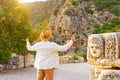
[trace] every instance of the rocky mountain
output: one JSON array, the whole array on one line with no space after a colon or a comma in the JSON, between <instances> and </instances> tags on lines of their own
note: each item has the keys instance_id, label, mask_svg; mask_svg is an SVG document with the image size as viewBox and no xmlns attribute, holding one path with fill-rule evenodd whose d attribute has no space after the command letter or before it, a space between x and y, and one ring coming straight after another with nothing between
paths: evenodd
<instances>
[{"instance_id":1,"label":"rocky mountain","mask_svg":"<svg viewBox=\"0 0 120 80\"><path fill-rule=\"evenodd\" d=\"M62 44L66 43L69 38L70 40L70 36L73 35L75 35L76 39L76 41L73 46L72 49L68 50L69 53L69 51L76 52L78 51L82 52L86 52L87 50L87 40L89 35L93 33L96 29L95 25L99 25L99 27L101 27L106 23L108 22L109 24L113 19L117 19L119 24L117 25L120 30L120 13L117 14L119 15L116 15L108 10L104 8L106 8L107 7L103 7L104 9L99 10L99 9L95 3L93 2L95 1L83 0L67 0L64 5L63 4L60 8L56 8L56 10L54 10L56 14L55 13L52 17L51 15L49 26L52 30L54 35L53 40L54 40L59 43ZM118 10L119 12L120 10L120 9Z\"/></svg>"},{"instance_id":2,"label":"rocky mountain","mask_svg":"<svg viewBox=\"0 0 120 80\"><path fill-rule=\"evenodd\" d=\"M76 39L76 41L72 47L72 48L67 51L68 52L86 52L87 50L87 40L89 35L93 33L117 31L120 31L120 1L118 0L49 0L45 2L36 3L32 3L28 4L28 6L31 10L32 11L32 15L31 19L33 23L34 26L40 23L41 23L39 27L35 28L38 29L36 30L41 29L41 26L44 27L43 25L45 25L46 23L45 19L49 20L47 24L50 27L52 31L53 35L53 41L57 42L58 44L62 44L66 43L69 38L70 40L70 36L73 35L75 35Z\"/></svg>"},{"instance_id":3,"label":"rocky mountain","mask_svg":"<svg viewBox=\"0 0 120 80\"><path fill-rule=\"evenodd\" d=\"M55 6L59 5L63 3L61 0L46 0L48 1L40 2L26 3L26 4L31 11L31 17L32 25L35 26L36 26L44 20L47 19L49 19Z\"/></svg>"}]
</instances>

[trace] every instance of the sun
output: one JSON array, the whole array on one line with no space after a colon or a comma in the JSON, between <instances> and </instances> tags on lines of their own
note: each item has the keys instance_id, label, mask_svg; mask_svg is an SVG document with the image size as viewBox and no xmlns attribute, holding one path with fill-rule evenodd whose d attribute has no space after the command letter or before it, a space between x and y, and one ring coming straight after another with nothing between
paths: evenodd
<instances>
[{"instance_id":1,"label":"sun","mask_svg":"<svg viewBox=\"0 0 120 80\"><path fill-rule=\"evenodd\" d=\"M32 2L41 1L48 1L46 0L19 0L20 3Z\"/></svg>"}]
</instances>

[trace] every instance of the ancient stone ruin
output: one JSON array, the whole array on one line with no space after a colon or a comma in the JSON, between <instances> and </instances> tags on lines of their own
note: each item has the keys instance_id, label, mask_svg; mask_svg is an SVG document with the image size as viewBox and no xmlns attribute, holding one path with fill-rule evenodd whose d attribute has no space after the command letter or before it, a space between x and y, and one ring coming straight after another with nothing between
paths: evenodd
<instances>
[{"instance_id":1,"label":"ancient stone ruin","mask_svg":"<svg viewBox=\"0 0 120 80\"><path fill-rule=\"evenodd\" d=\"M9 59L8 64L0 64L0 71L7 69L7 70L12 69L17 69L25 67L32 67L34 65L34 61L35 59L34 55L29 54L24 56L15 54L14 52L11 56L10 61Z\"/></svg>"},{"instance_id":2,"label":"ancient stone ruin","mask_svg":"<svg viewBox=\"0 0 120 80\"><path fill-rule=\"evenodd\" d=\"M91 68L90 73L91 79L89 80L120 80L120 33L116 32L117 33L111 33L95 34L91 34L88 39L87 55L87 59L89 64L94 65L97 67L92 69Z\"/></svg>"},{"instance_id":3,"label":"ancient stone ruin","mask_svg":"<svg viewBox=\"0 0 120 80\"><path fill-rule=\"evenodd\" d=\"M93 3L86 1L83 0L79 5L75 7L75 6L71 4L73 3L67 3L70 5L66 5L66 7L64 8L60 7L56 15L52 15L49 21L49 26L52 31L53 35L52 40L60 44L64 44L65 43L70 39L71 35L74 35L76 37L76 41L74 43L73 47L70 49L68 50L72 50L67 52L74 52L75 48L78 48L78 51L87 53L87 43L88 35L92 34L94 30L94 27L92 27L96 24L103 25L104 21L105 19L105 21L109 21L116 16L113 15L113 14L107 11L97 11L97 9L95 5ZM87 13L85 10L86 7L90 7L93 12L93 14Z\"/></svg>"},{"instance_id":4,"label":"ancient stone ruin","mask_svg":"<svg viewBox=\"0 0 120 80\"><path fill-rule=\"evenodd\" d=\"M85 62L84 58L79 56L80 57L76 57L79 58L77 60L73 59L73 57L69 55L65 55L63 56L59 56L59 63L61 64L74 63L80 63Z\"/></svg>"}]
</instances>

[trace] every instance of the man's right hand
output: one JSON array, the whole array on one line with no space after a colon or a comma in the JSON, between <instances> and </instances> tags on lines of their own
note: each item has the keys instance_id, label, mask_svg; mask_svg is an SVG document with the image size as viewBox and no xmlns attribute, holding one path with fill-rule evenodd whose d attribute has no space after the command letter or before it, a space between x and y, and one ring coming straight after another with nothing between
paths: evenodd
<instances>
[{"instance_id":1,"label":"man's right hand","mask_svg":"<svg viewBox=\"0 0 120 80\"><path fill-rule=\"evenodd\" d=\"M71 38L72 41L75 42L75 37L74 34Z\"/></svg>"},{"instance_id":2,"label":"man's right hand","mask_svg":"<svg viewBox=\"0 0 120 80\"><path fill-rule=\"evenodd\" d=\"M30 41L29 40L29 38L26 38L26 42Z\"/></svg>"}]
</instances>

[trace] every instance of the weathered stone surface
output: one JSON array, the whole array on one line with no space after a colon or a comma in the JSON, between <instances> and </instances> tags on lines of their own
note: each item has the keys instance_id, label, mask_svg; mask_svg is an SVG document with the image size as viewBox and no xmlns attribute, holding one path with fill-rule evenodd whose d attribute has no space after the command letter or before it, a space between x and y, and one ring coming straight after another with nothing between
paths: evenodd
<instances>
[{"instance_id":1,"label":"weathered stone surface","mask_svg":"<svg viewBox=\"0 0 120 80\"><path fill-rule=\"evenodd\" d=\"M2 71L4 67L4 66L0 64L0 71Z\"/></svg>"},{"instance_id":2,"label":"weathered stone surface","mask_svg":"<svg viewBox=\"0 0 120 80\"><path fill-rule=\"evenodd\" d=\"M89 63L93 65L98 65L97 60L99 60L103 58L104 58L104 43L105 45L103 38L100 34L93 34L89 36L88 41L87 54L88 52L87 58Z\"/></svg>"},{"instance_id":3,"label":"weathered stone surface","mask_svg":"<svg viewBox=\"0 0 120 80\"><path fill-rule=\"evenodd\" d=\"M59 58L59 62L60 64L73 63L80 63L85 62L84 58L82 57L78 57L78 59L76 60L74 60L73 56L66 55L64 56L60 56Z\"/></svg>"},{"instance_id":4,"label":"weathered stone surface","mask_svg":"<svg viewBox=\"0 0 120 80\"><path fill-rule=\"evenodd\" d=\"M114 33L110 33L98 34L93 34L89 36L88 41L88 45L87 49L88 47L87 54L88 52L87 58L89 63L93 65L101 66L105 68L119 67L120 69L120 33L116 33L118 32Z\"/></svg>"},{"instance_id":5,"label":"weathered stone surface","mask_svg":"<svg viewBox=\"0 0 120 80\"><path fill-rule=\"evenodd\" d=\"M85 62L84 58L82 57L78 57L78 62L80 63Z\"/></svg>"},{"instance_id":6,"label":"weathered stone surface","mask_svg":"<svg viewBox=\"0 0 120 80\"><path fill-rule=\"evenodd\" d=\"M9 60L8 64L6 64L2 65L4 66L0 65L0 71L4 69L16 69L26 67L30 67L34 65L34 59L35 59L34 55L29 54L24 56L20 55L18 55L14 53L14 54L11 55L11 59Z\"/></svg>"},{"instance_id":7,"label":"weathered stone surface","mask_svg":"<svg viewBox=\"0 0 120 80\"><path fill-rule=\"evenodd\" d=\"M69 0L67 4L66 2L66 6L62 7L60 7L57 13L57 15L53 15L50 19L49 26L52 30L53 34L53 40L62 44L63 44L66 39L62 37L63 36L67 37L67 39L71 39L70 38L71 35L80 36L78 37L80 38L76 37L77 40L75 44L77 44L77 47L79 47L79 51L87 53L85 52L87 52L86 48L87 44L86 44L87 42L86 42L88 38L88 35L92 34L95 28L96 27L92 27L96 25L95 24L101 25L101 26L107 21L109 21L110 22L112 18L117 18L114 14L108 11L104 10L101 11L97 10L97 6L93 3L88 1L82 1L77 5L79 6L74 6ZM85 9L87 8L85 7L89 7L92 10L93 14L92 13L88 13ZM84 39L84 41L82 43L80 42L80 39ZM55 38L62 38L59 41ZM87 38L85 38L81 37L83 36ZM85 43L85 44L82 44L83 43Z\"/></svg>"},{"instance_id":8,"label":"weathered stone surface","mask_svg":"<svg viewBox=\"0 0 120 80\"><path fill-rule=\"evenodd\" d=\"M116 69L104 69L94 68L96 69L91 69L90 72L90 80L120 80L120 70Z\"/></svg>"},{"instance_id":9,"label":"weathered stone surface","mask_svg":"<svg viewBox=\"0 0 120 80\"><path fill-rule=\"evenodd\" d=\"M71 35L79 36L80 37L76 37L76 41L77 40L75 44L77 44L77 45L78 48L79 46L79 51L83 52L87 52L86 48L87 44L87 42L86 44L88 34L91 34L93 31L93 29L92 29L95 22L94 17L91 15L85 12L84 9L87 6L89 5L87 4L91 5L90 3L82 1L84 2L80 3L79 4L77 7L73 6L70 2L69 6L67 6L64 8L60 8L58 12L60 14L55 15L57 16L52 16L50 19L49 27L52 29L54 35L53 36L53 40L57 40L55 41L58 42L62 44L68 39L70 39ZM64 12L68 10L72 12L70 13L71 12L67 12L65 15ZM82 41L81 43L80 39L84 39L83 43ZM67 37L67 39L65 38L63 38L63 36ZM57 37L59 40L59 41L56 39ZM74 46L72 47L75 47L76 45ZM88 27L89 25L89 29ZM60 38L62 39L59 39Z\"/></svg>"},{"instance_id":10,"label":"weathered stone surface","mask_svg":"<svg viewBox=\"0 0 120 80\"><path fill-rule=\"evenodd\" d=\"M69 60L68 56L60 56L59 61L60 64L64 64L68 63L68 58Z\"/></svg>"},{"instance_id":11,"label":"weathered stone surface","mask_svg":"<svg viewBox=\"0 0 120 80\"><path fill-rule=\"evenodd\" d=\"M25 67L30 67L34 65L34 63L35 57L33 55L29 54L25 56Z\"/></svg>"}]
</instances>

